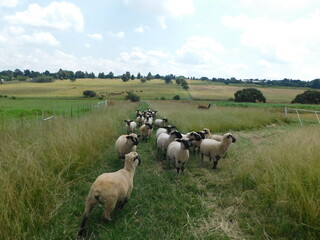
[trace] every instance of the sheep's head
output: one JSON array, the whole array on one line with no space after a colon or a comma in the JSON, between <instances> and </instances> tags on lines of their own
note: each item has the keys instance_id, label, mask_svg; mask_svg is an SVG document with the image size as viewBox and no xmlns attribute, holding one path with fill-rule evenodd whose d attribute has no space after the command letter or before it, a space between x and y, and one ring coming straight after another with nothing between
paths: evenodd
<instances>
[{"instance_id":1,"label":"sheep's head","mask_svg":"<svg viewBox=\"0 0 320 240\"><path fill-rule=\"evenodd\" d=\"M133 165L135 167L139 165L140 165L141 161L141 159L138 154L137 152L131 152L125 155L125 165L130 164L128 165Z\"/></svg>"},{"instance_id":2,"label":"sheep's head","mask_svg":"<svg viewBox=\"0 0 320 240\"><path fill-rule=\"evenodd\" d=\"M202 139L202 137L199 133L195 132L191 132L189 136L189 139L192 140L199 141L203 139L204 137Z\"/></svg>"},{"instance_id":3,"label":"sheep's head","mask_svg":"<svg viewBox=\"0 0 320 240\"><path fill-rule=\"evenodd\" d=\"M151 126L153 125L149 123L145 123L146 127L147 125L149 129L150 129L154 128Z\"/></svg>"},{"instance_id":4,"label":"sheep's head","mask_svg":"<svg viewBox=\"0 0 320 240\"><path fill-rule=\"evenodd\" d=\"M205 140L205 132L204 131L200 131L198 132L197 132L203 140L204 138Z\"/></svg>"},{"instance_id":5,"label":"sheep's head","mask_svg":"<svg viewBox=\"0 0 320 240\"><path fill-rule=\"evenodd\" d=\"M124 123L125 121L128 126L130 125L130 124L133 120L124 120Z\"/></svg>"},{"instance_id":6,"label":"sheep's head","mask_svg":"<svg viewBox=\"0 0 320 240\"><path fill-rule=\"evenodd\" d=\"M132 133L128 135L127 134L126 138L134 143L132 144L135 145L137 146L139 143L139 138L138 140L139 136L133 133Z\"/></svg>"},{"instance_id":7,"label":"sheep's head","mask_svg":"<svg viewBox=\"0 0 320 240\"><path fill-rule=\"evenodd\" d=\"M181 133L179 131L175 130L171 132L170 135L171 136L175 137L173 138L177 138L181 139L182 137Z\"/></svg>"},{"instance_id":8,"label":"sheep's head","mask_svg":"<svg viewBox=\"0 0 320 240\"><path fill-rule=\"evenodd\" d=\"M206 135L211 133L210 130L211 129L205 128L202 130Z\"/></svg>"},{"instance_id":9,"label":"sheep's head","mask_svg":"<svg viewBox=\"0 0 320 240\"><path fill-rule=\"evenodd\" d=\"M161 119L165 122L168 122L168 118L165 117Z\"/></svg>"},{"instance_id":10,"label":"sheep's head","mask_svg":"<svg viewBox=\"0 0 320 240\"><path fill-rule=\"evenodd\" d=\"M224 138L231 140L233 143L236 142L236 138L230 133L226 133L225 135L224 133Z\"/></svg>"},{"instance_id":11,"label":"sheep's head","mask_svg":"<svg viewBox=\"0 0 320 240\"><path fill-rule=\"evenodd\" d=\"M174 141L180 142L184 149L189 149L190 147L190 145L189 140L183 139L177 139Z\"/></svg>"}]
</instances>

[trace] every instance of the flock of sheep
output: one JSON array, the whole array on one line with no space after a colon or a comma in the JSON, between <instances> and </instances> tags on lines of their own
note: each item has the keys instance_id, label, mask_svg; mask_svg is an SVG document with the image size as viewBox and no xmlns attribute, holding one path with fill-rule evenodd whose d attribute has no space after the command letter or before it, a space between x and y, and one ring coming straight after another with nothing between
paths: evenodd
<instances>
[{"instance_id":1,"label":"flock of sheep","mask_svg":"<svg viewBox=\"0 0 320 240\"><path fill-rule=\"evenodd\" d=\"M129 200L133 186L133 180L136 168L141 162L141 160L136 150L139 143L139 138L147 142L150 138L153 131L153 127L157 128L156 135L157 151L163 153L163 158L174 164L178 174L183 172L186 164L189 158L189 149L192 148L194 153L201 153L201 165L203 166L204 155L213 161L213 169L216 169L219 160L224 157L231 143L237 140L230 132L223 135L215 135L211 133L209 129L205 128L201 131L196 132L194 131L184 134L180 133L179 131L175 130L175 126L167 125L168 118L155 119L157 111L149 109L142 112L137 108L136 115L136 121L130 120L124 120L126 128L127 134L119 136L115 143L115 149L119 158L124 160L124 167L116 172L109 173L105 173L99 176L92 185L86 200L85 206L85 210L79 232L79 236L83 236L86 231L86 225L89 215L93 208L97 203L101 203L104 207L103 219L107 221L111 221L110 215L117 203L122 207ZM135 133L139 127L139 136Z\"/></svg>"}]
</instances>

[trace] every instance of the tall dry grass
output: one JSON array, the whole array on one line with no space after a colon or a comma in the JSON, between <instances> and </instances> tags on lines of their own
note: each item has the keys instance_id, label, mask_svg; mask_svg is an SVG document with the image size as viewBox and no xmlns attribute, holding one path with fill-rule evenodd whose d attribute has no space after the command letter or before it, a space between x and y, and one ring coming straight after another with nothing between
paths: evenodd
<instances>
[{"instance_id":1,"label":"tall dry grass","mask_svg":"<svg viewBox=\"0 0 320 240\"><path fill-rule=\"evenodd\" d=\"M236 183L240 183L245 191L247 204L251 206L258 215L262 215L269 216L258 219L266 232L272 236L284 237L287 239L320 239L320 150L319 143L320 133L319 126L310 127L304 127L294 131L289 131L282 134L277 138L272 139L265 145L258 145L257 148L247 152L245 156L240 157L239 161L241 164L237 169L235 174L236 178Z\"/></svg>"},{"instance_id":2,"label":"tall dry grass","mask_svg":"<svg viewBox=\"0 0 320 240\"><path fill-rule=\"evenodd\" d=\"M1 131L0 136L0 187L1 191L0 198L0 239L29 239L46 228L46 224L56 213L72 193L70 189L73 183L83 177L87 171L103 153L113 146L114 139L123 122L118 120L128 118L128 112L133 112L137 104L119 103L114 103L105 112L97 112L85 117L71 119L67 118L56 119L48 124L43 128L39 122L29 122L27 127L12 127L10 131Z\"/></svg>"}]
</instances>

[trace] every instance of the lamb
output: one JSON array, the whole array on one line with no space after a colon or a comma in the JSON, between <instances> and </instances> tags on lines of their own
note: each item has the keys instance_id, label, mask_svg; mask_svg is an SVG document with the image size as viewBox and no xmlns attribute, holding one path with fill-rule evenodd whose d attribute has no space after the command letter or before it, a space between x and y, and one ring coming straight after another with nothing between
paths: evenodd
<instances>
[{"instance_id":1,"label":"lamb","mask_svg":"<svg viewBox=\"0 0 320 240\"><path fill-rule=\"evenodd\" d=\"M136 121L140 127L142 124L143 124L145 119L142 114L138 114L140 115L136 118Z\"/></svg>"},{"instance_id":2,"label":"lamb","mask_svg":"<svg viewBox=\"0 0 320 240\"><path fill-rule=\"evenodd\" d=\"M203 139L200 145L201 157L201 163L203 166L203 160L204 156L208 156L210 160L213 160L213 169L216 169L219 160L225 155L228 148L232 142L236 142L236 138L230 133L225 133L227 134L224 134L221 142L211 139Z\"/></svg>"},{"instance_id":3,"label":"lamb","mask_svg":"<svg viewBox=\"0 0 320 240\"><path fill-rule=\"evenodd\" d=\"M174 161L177 172L179 174L181 169L181 173L183 173L185 166L189 158L189 146L190 148L189 140L183 139L176 139L168 145L167 152L167 158L170 162L170 160Z\"/></svg>"},{"instance_id":4,"label":"lamb","mask_svg":"<svg viewBox=\"0 0 320 240\"><path fill-rule=\"evenodd\" d=\"M127 134L134 133L137 125L136 122L135 122L132 120L125 120L123 121L127 123L126 124Z\"/></svg>"},{"instance_id":5,"label":"lamb","mask_svg":"<svg viewBox=\"0 0 320 240\"><path fill-rule=\"evenodd\" d=\"M142 114L140 110L141 109L136 109L136 117L137 117Z\"/></svg>"},{"instance_id":6,"label":"lamb","mask_svg":"<svg viewBox=\"0 0 320 240\"><path fill-rule=\"evenodd\" d=\"M148 123L153 124L153 117L148 115L145 117L144 123Z\"/></svg>"},{"instance_id":7,"label":"lamb","mask_svg":"<svg viewBox=\"0 0 320 240\"><path fill-rule=\"evenodd\" d=\"M114 210L117 203L119 203L121 210L129 200L133 187L133 180L135 173L136 167L142 162L137 152L131 152L125 155L125 163L124 168L117 171L118 172L105 173L101 174L95 181L92 185L86 200L85 207L85 212L84 212L80 229L78 233L79 236L83 236L86 232L86 223L91 212L94 206L98 203L103 204L104 210L103 217L105 221L111 221L110 213Z\"/></svg>"},{"instance_id":8,"label":"lamb","mask_svg":"<svg viewBox=\"0 0 320 240\"><path fill-rule=\"evenodd\" d=\"M170 134L170 133L175 126L167 125L169 126L165 126L161 128L158 128L156 134L156 138L158 138L161 133L165 133Z\"/></svg>"},{"instance_id":9,"label":"lamb","mask_svg":"<svg viewBox=\"0 0 320 240\"><path fill-rule=\"evenodd\" d=\"M137 139L141 136L134 133L132 133L128 135L122 135L116 140L115 144L115 148L118 154L119 158L123 159L126 154L132 152L136 151L136 148L139 143L139 139Z\"/></svg>"},{"instance_id":10,"label":"lamb","mask_svg":"<svg viewBox=\"0 0 320 240\"><path fill-rule=\"evenodd\" d=\"M220 142L222 141L223 137L222 135L216 135L212 134L210 130L208 128L204 128L203 130L205 134L205 138L208 139L213 139Z\"/></svg>"},{"instance_id":11,"label":"lamb","mask_svg":"<svg viewBox=\"0 0 320 240\"><path fill-rule=\"evenodd\" d=\"M149 139L152 132L152 124L148 123L143 124L140 128L140 131L142 138L146 140L147 141Z\"/></svg>"},{"instance_id":12,"label":"lamb","mask_svg":"<svg viewBox=\"0 0 320 240\"><path fill-rule=\"evenodd\" d=\"M154 125L159 128L162 127L164 127L166 122L168 122L168 119L165 117L161 119L157 119L154 121Z\"/></svg>"},{"instance_id":13,"label":"lamb","mask_svg":"<svg viewBox=\"0 0 320 240\"><path fill-rule=\"evenodd\" d=\"M158 136L157 141L157 151L159 152L160 148L163 152L163 159L165 159L168 145L175 139L178 138L182 138L182 137L181 133L176 130L175 130L170 133L171 134L163 133L162 133Z\"/></svg>"}]
</instances>

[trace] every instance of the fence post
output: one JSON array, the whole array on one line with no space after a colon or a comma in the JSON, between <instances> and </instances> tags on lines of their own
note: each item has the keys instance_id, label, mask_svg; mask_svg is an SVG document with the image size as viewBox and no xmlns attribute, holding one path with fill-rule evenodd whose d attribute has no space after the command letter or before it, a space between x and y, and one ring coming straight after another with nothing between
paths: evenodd
<instances>
[{"instance_id":1,"label":"fence post","mask_svg":"<svg viewBox=\"0 0 320 240\"><path fill-rule=\"evenodd\" d=\"M320 124L320 120L316 111L315 110L315 114L317 118L319 124Z\"/></svg>"},{"instance_id":2,"label":"fence post","mask_svg":"<svg viewBox=\"0 0 320 240\"><path fill-rule=\"evenodd\" d=\"M298 118L300 122L300 123L302 127L302 122L300 116L298 112L298 110L296 110L296 112L298 116Z\"/></svg>"},{"instance_id":3,"label":"fence post","mask_svg":"<svg viewBox=\"0 0 320 240\"><path fill-rule=\"evenodd\" d=\"M44 128L44 110L42 110L42 125Z\"/></svg>"},{"instance_id":4,"label":"fence post","mask_svg":"<svg viewBox=\"0 0 320 240\"><path fill-rule=\"evenodd\" d=\"M285 117L287 117L288 111L288 107L286 105L285 107Z\"/></svg>"}]
</instances>

